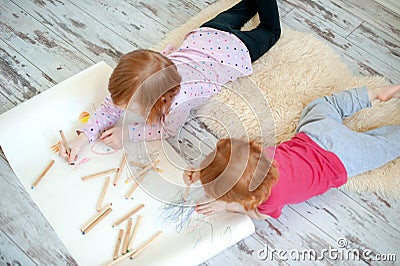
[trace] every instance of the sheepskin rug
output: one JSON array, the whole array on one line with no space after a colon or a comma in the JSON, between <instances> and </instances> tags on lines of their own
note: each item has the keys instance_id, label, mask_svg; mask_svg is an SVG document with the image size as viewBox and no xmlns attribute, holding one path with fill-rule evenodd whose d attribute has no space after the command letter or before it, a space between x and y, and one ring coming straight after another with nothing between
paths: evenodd
<instances>
[{"instance_id":1,"label":"sheepskin rug","mask_svg":"<svg viewBox=\"0 0 400 266\"><path fill-rule=\"evenodd\" d=\"M310 102L319 97L343 90L364 85L369 86L381 86L389 83L382 77L368 77L356 76L350 72L348 68L328 44L310 34L283 27L281 38L271 50L253 64L253 74L248 78L243 78L230 83L219 94L215 96L198 110L197 114L207 126L211 132L220 138L229 137L241 137L245 135L265 145L278 144L289 139L294 135L301 111ZM369 192L391 197L398 198L400 189L400 157L398 159L382 167L349 179L349 182L342 188L358 192ZM380 126L400 123L400 100L395 99L385 103L374 102L372 108L361 111L343 122L350 128L357 131L366 131ZM226 0L221 0L203 10L185 24L173 31L153 49L160 51L168 44L178 47L187 32L194 29L220 12L234 5L238 1ZM244 29L254 28L258 23L259 18L255 17L245 25Z\"/></svg>"}]
</instances>

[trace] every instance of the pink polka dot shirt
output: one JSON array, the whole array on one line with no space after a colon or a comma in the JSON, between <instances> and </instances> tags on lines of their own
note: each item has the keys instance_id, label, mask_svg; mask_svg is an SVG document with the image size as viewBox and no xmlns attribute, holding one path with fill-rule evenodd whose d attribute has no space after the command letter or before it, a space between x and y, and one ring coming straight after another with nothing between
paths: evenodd
<instances>
[{"instance_id":1,"label":"pink polka dot shirt","mask_svg":"<svg viewBox=\"0 0 400 266\"><path fill-rule=\"evenodd\" d=\"M190 111L205 103L206 100L219 92L221 88L229 81L233 81L240 77L247 76L252 73L252 67L249 53L244 43L234 35L230 33L206 27L202 27L187 34L181 46L177 49L169 45L162 53L170 59L177 67L178 71L182 77L181 88L179 94L174 98L169 112L166 116L163 122L158 125L149 125L143 122L133 124L128 126L130 141L157 140L166 137L175 135L177 132L190 117ZM83 130L88 137L91 143L100 136L102 132L114 126L114 125L124 111L115 106L112 101L108 95L101 106L91 117Z\"/></svg>"}]
</instances>

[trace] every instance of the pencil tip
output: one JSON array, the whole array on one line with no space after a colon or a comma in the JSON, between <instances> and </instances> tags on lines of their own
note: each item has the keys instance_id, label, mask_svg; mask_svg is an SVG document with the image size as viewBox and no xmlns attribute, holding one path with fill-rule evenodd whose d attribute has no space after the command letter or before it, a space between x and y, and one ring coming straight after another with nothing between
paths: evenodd
<instances>
[{"instance_id":1,"label":"pencil tip","mask_svg":"<svg viewBox=\"0 0 400 266\"><path fill-rule=\"evenodd\" d=\"M34 189L34 186L31 186L31 189Z\"/></svg>"}]
</instances>

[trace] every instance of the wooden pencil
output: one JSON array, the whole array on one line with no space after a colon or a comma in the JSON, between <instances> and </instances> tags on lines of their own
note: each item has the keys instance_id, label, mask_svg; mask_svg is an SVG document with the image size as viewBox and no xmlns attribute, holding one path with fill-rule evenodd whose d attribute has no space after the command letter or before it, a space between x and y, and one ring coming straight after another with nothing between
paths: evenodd
<instances>
[{"instance_id":1,"label":"wooden pencil","mask_svg":"<svg viewBox=\"0 0 400 266\"><path fill-rule=\"evenodd\" d=\"M132 227L132 218L129 218L126 231L124 240L122 250L122 255L126 254L129 251L127 251L130 238L131 231Z\"/></svg>"},{"instance_id":2,"label":"wooden pencil","mask_svg":"<svg viewBox=\"0 0 400 266\"><path fill-rule=\"evenodd\" d=\"M117 264L122 261L128 258L133 255L136 251L137 250L133 250L129 252L124 255L121 256L117 258L108 264L107 266L111 266Z\"/></svg>"},{"instance_id":3,"label":"wooden pencil","mask_svg":"<svg viewBox=\"0 0 400 266\"><path fill-rule=\"evenodd\" d=\"M145 204L141 204L135 208L131 211L126 214L111 225L114 227L117 226L127 219L129 218L145 206L143 205Z\"/></svg>"},{"instance_id":4,"label":"wooden pencil","mask_svg":"<svg viewBox=\"0 0 400 266\"><path fill-rule=\"evenodd\" d=\"M81 227L81 231L83 232L97 219L103 214L105 213L107 209L111 208L111 203L109 204L102 209L94 216L83 226Z\"/></svg>"},{"instance_id":5,"label":"wooden pencil","mask_svg":"<svg viewBox=\"0 0 400 266\"><path fill-rule=\"evenodd\" d=\"M119 169L117 168L114 168L100 172L90 175L82 177L82 181L86 181L100 176L105 175L116 172Z\"/></svg>"},{"instance_id":6,"label":"wooden pencil","mask_svg":"<svg viewBox=\"0 0 400 266\"><path fill-rule=\"evenodd\" d=\"M105 212L101 215L92 223L83 231L81 232L84 234L88 233L91 229L93 229L95 225L96 225L108 215L112 210L112 208L110 207L108 208L107 208Z\"/></svg>"},{"instance_id":7,"label":"wooden pencil","mask_svg":"<svg viewBox=\"0 0 400 266\"><path fill-rule=\"evenodd\" d=\"M99 198L97 204L96 210L99 211L100 211L108 188L110 181L110 177L108 177L110 176L106 177L101 193Z\"/></svg>"},{"instance_id":8,"label":"wooden pencil","mask_svg":"<svg viewBox=\"0 0 400 266\"><path fill-rule=\"evenodd\" d=\"M62 141L62 142L68 156L70 155L70 151L71 151L69 147L68 146L65 136L62 130L59 131Z\"/></svg>"},{"instance_id":9,"label":"wooden pencil","mask_svg":"<svg viewBox=\"0 0 400 266\"><path fill-rule=\"evenodd\" d=\"M44 170L35 181L32 186L31 189L32 187L32 189L38 185L38 184L46 174L53 165L55 162L55 160L51 160Z\"/></svg>"},{"instance_id":10,"label":"wooden pencil","mask_svg":"<svg viewBox=\"0 0 400 266\"><path fill-rule=\"evenodd\" d=\"M113 184L115 187L119 179L126 162L126 154L123 154L123 156L118 169L116 175L114 179L114 184Z\"/></svg>"},{"instance_id":11,"label":"wooden pencil","mask_svg":"<svg viewBox=\"0 0 400 266\"><path fill-rule=\"evenodd\" d=\"M119 229L118 239L117 240L114 252L113 260L114 258L114 260L118 258L118 255L121 244L122 239L124 231L123 229Z\"/></svg>"},{"instance_id":12,"label":"wooden pencil","mask_svg":"<svg viewBox=\"0 0 400 266\"><path fill-rule=\"evenodd\" d=\"M136 179L131 188L126 192L125 197L127 199L129 199L136 189L146 176L148 172L148 171L141 173L141 176L136 177Z\"/></svg>"},{"instance_id":13,"label":"wooden pencil","mask_svg":"<svg viewBox=\"0 0 400 266\"><path fill-rule=\"evenodd\" d=\"M142 168L144 168L148 165L140 163L133 161L131 161L130 164L134 166L136 166ZM153 166L153 169L150 170L154 170L161 173L162 171L163 173L163 170L157 167L154 168Z\"/></svg>"},{"instance_id":14,"label":"wooden pencil","mask_svg":"<svg viewBox=\"0 0 400 266\"><path fill-rule=\"evenodd\" d=\"M139 215L136 222L135 226L133 230L132 235L130 239L130 241L128 245L128 250L130 251L132 248L133 244L138 232L140 226L143 218L143 216Z\"/></svg>"},{"instance_id":15,"label":"wooden pencil","mask_svg":"<svg viewBox=\"0 0 400 266\"><path fill-rule=\"evenodd\" d=\"M158 231L154 236L139 248L133 254L130 258L132 259L136 257L147 248L153 243L161 236L163 232L162 231Z\"/></svg>"},{"instance_id":16,"label":"wooden pencil","mask_svg":"<svg viewBox=\"0 0 400 266\"><path fill-rule=\"evenodd\" d=\"M149 170L156 166L159 162L159 160L157 160L152 163L148 165L139 171L136 175L137 176L139 176Z\"/></svg>"}]
</instances>

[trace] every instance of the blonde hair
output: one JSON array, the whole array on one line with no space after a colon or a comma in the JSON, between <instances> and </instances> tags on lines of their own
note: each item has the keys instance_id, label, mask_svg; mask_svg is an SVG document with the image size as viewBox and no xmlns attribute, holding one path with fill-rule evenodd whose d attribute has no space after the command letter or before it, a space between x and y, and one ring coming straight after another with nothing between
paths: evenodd
<instances>
[{"instance_id":1,"label":"blonde hair","mask_svg":"<svg viewBox=\"0 0 400 266\"><path fill-rule=\"evenodd\" d=\"M200 179L207 195L220 200L228 202L239 202L247 211L252 210L261 204L269 197L272 186L276 184L279 176L276 167L263 155L261 146L252 141L248 142L232 138L219 140L215 150L205 158L201 164Z\"/></svg>"},{"instance_id":2,"label":"blonde hair","mask_svg":"<svg viewBox=\"0 0 400 266\"><path fill-rule=\"evenodd\" d=\"M179 93L180 89L181 76L178 72L175 64L168 58L154 51L141 49L142 50L136 50L126 54L120 59L109 80L108 88L111 95L111 98L114 104L120 106L128 106L135 93L135 98L141 109L142 114L146 119L148 123L159 122L164 114L169 112L174 97Z\"/></svg>"}]
</instances>

